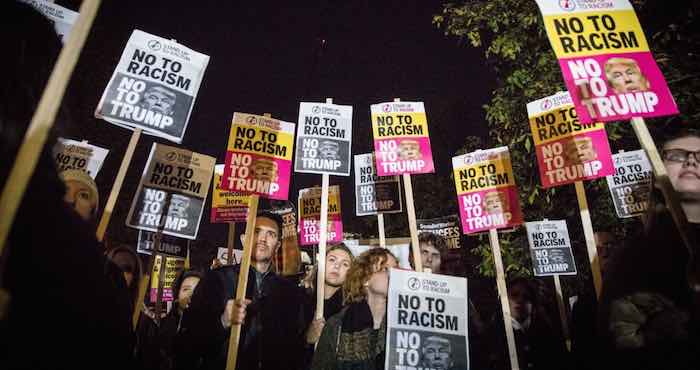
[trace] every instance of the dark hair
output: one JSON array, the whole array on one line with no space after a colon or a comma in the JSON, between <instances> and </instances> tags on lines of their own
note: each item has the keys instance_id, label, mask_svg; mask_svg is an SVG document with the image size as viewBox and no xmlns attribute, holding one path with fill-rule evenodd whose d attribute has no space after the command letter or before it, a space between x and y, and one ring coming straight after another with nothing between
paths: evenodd
<instances>
[{"instance_id":1,"label":"dark hair","mask_svg":"<svg viewBox=\"0 0 700 370\"><path fill-rule=\"evenodd\" d=\"M278 235L280 240L282 239L283 231L283 220L281 216L268 210L262 210L257 213L256 217L258 218L262 217L267 218L274 221L276 223L278 230Z\"/></svg>"},{"instance_id":2,"label":"dark hair","mask_svg":"<svg viewBox=\"0 0 700 370\"><path fill-rule=\"evenodd\" d=\"M441 267L441 271L433 271L433 273L440 273L444 271L444 267L442 263L446 260L447 246L445 239L441 235L433 233L427 232L421 232L418 237L419 241L419 245L422 243L431 244L439 251L441 259ZM415 266L413 257L412 248L409 248L409 263L411 267L415 269Z\"/></svg>"},{"instance_id":3,"label":"dark hair","mask_svg":"<svg viewBox=\"0 0 700 370\"><path fill-rule=\"evenodd\" d=\"M124 245L120 245L108 251L106 256L112 261L114 261L115 256L120 253L129 255L133 262L133 264L127 267L127 269L122 268L122 266L117 266L124 272L128 272L132 273L134 277L131 286L128 288L134 302L135 302L137 297L140 283L144 273L140 258L139 257L134 250L129 247Z\"/></svg>"},{"instance_id":4,"label":"dark hair","mask_svg":"<svg viewBox=\"0 0 700 370\"><path fill-rule=\"evenodd\" d=\"M539 301L538 296L538 292L536 287L534 283L531 279L520 276L519 277L515 277L508 280L508 291L510 292L514 287L519 285L524 287L527 291L530 297L530 301L535 305Z\"/></svg>"},{"instance_id":5,"label":"dark hair","mask_svg":"<svg viewBox=\"0 0 700 370\"><path fill-rule=\"evenodd\" d=\"M200 279L200 281L204 278L204 273L197 269L187 269L189 270L184 270L179 273L176 279L173 284L173 298L176 303L176 305L179 298L179 293L181 286L185 279L192 277L196 277Z\"/></svg>"}]
</instances>

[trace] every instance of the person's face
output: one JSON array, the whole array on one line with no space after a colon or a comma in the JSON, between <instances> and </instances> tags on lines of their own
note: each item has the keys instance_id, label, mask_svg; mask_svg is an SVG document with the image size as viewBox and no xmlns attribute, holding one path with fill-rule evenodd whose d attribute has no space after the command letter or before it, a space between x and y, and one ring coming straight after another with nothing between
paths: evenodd
<instances>
[{"instance_id":1,"label":"person's face","mask_svg":"<svg viewBox=\"0 0 700 370\"><path fill-rule=\"evenodd\" d=\"M379 296L386 297L388 293L389 275L388 270L397 266L397 262L395 258L388 255L386 261L375 266L374 270L375 272L373 273L368 281L368 293L374 295Z\"/></svg>"},{"instance_id":2,"label":"person's face","mask_svg":"<svg viewBox=\"0 0 700 370\"><path fill-rule=\"evenodd\" d=\"M94 209L97 201L89 187L78 181L65 181L66 188L66 192L64 196L64 201L73 207L78 214L85 220L88 221L92 218Z\"/></svg>"},{"instance_id":3,"label":"person's face","mask_svg":"<svg viewBox=\"0 0 700 370\"><path fill-rule=\"evenodd\" d=\"M636 65L622 64L617 63L612 65L606 73L608 79L613 89L617 93L624 93L641 91L645 91L648 89L646 79L641 74L639 69Z\"/></svg>"},{"instance_id":4,"label":"person's face","mask_svg":"<svg viewBox=\"0 0 700 370\"><path fill-rule=\"evenodd\" d=\"M511 312L512 317L521 322L525 321L530 315L532 311L532 306L533 298L529 295L531 294L528 289L521 284L517 284L508 290L508 295Z\"/></svg>"},{"instance_id":5,"label":"person's face","mask_svg":"<svg viewBox=\"0 0 700 370\"><path fill-rule=\"evenodd\" d=\"M581 138L575 138L565 143L565 155L570 162L577 163L582 163L594 160L598 157L593 147L592 140L586 136Z\"/></svg>"},{"instance_id":6,"label":"person's face","mask_svg":"<svg viewBox=\"0 0 700 370\"><path fill-rule=\"evenodd\" d=\"M595 232L594 236L601 272L605 272L607 266L609 261L610 251L610 247L614 241L614 237L612 233L608 232Z\"/></svg>"},{"instance_id":7,"label":"person's face","mask_svg":"<svg viewBox=\"0 0 700 370\"><path fill-rule=\"evenodd\" d=\"M319 147L319 152L321 156L321 158L326 159L337 159L338 157L338 152L339 148L337 143L333 142L324 141Z\"/></svg>"},{"instance_id":8,"label":"person's face","mask_svg":"<svg viewBox=\"0 0 700 370\"><path fill-rule=\"evenodd\" d=\"M402 141L399 145L398 149L399 153L399 159L403 160L420 159L421 157L420 148L418 143L415 141L408 140L410 141Z\"/></svg>"},{"instance_id":9,"label":"person's face","mask_svg":"<svg viewBox=\"0 0 700 370\"><path fill-rule=\"evenodd\" d=\"M693 154L688 155L685 161L676 160L672 160L674 150L682 150L694 152L700 151L700 138L692 136L687 137L683 137L667 142L664 146L664 163L670 180L676 191L681 192L681 196L700 193L700 171L699 164Z\"/></svg>"},{"instance_id":10,"label":"person's face","mask_svg":"<svg viewBox=\"0 0 700 370\"><path fill-rule=\"evenodd\" d=\"M149 89L144 95L145 104L147 109L155 111L166 115L170 115L172 111L172 108L175 103L175 96L171 93L165 91L161 89Z\"/></svg>"},{"instance_id":11,"label":"person's face","mask_svg":"<svg viewBox=\"0 0 700 370\"><path fill-rule=\"evenodd\" d=\"M255 248L253 252L253 260L257 262L269 262L280 245L280 234L279 236L277 225L275 221L266 217L258 217L256 220L256 224L254 232Z\"/></svg>"},{"instance_id":12,"label":"person's face","mask_svg":"<svg viewBox=\"0 0 700 370\"><path fill-rule=\"evenodd\" d=\"M270 181L275 181L277 178L277 166L275 162L267 160L257 160L254 166L254 174L255 178L259 180Z\"/></svg>"},{"instance_id":13,"label":"person's face","mask_svg":"<svg viewBox=\"0 0 700 370\"><path fill-rule=\"evenodd\" d=\"M174 195L170 201L169 210L169 215L177 217L186 218L187 216L187 210L190 204L190 200L185 197Z\"/></svg>"},{"instance_id":14,"label":"person's face","mask_svg":"<svg viewBox=\"0 0 700 370\"><path fill-rule=\"evenodd\" d=\"M430 268L433 273L440 273L441 263L441 258L440 251L431 243L419 243L419 246L421 254L422 266L425 268Z\"/></svg>"},{"instance_id":15,"label":"person's face","mask_svg":"<svg viewBox=\"0 0 700 370\"><path fill-rule=\"evenodd\" d=\"M504 206L501 197L498 193L489 193L484 197L485 211L488 214L497 214L505 212Z\"/></svg>"},{"instance_id":16,"label":"person's face","mask_svg":"<svg viewBox=\"0 0 700 370\"><path fill-rule=\"evenodd\" d=\"M436 341L428 341L423 349L423 363L426 367L441 370L449 369L452 365L451 350L449 343L447 343Z\"/></svg>"},{"instance_id":17,"label":"person's face","mask_svg":"<svg viewBox=\"0 0 700 370\"><path fill-rule=\"evenodd\" d=\"M191 276L184 279L180 287L178 294L178 300L181 302L182 306L181 308L186 309L189 305L190 300L193 293L201 278L195 276Z\"/></svg>"},{"instance_id":18,"label":"person's face","mask_svg":"<svg viewBox=\"0 0 700 370\"><path fill-rule=\"evenodd\" d=\"M333 287L340 287L345 281L347 272L351 264L351 258L345 251L338 249L331 251L326 255L325 281L326 285Z\"/></svg>"}]
</instances>

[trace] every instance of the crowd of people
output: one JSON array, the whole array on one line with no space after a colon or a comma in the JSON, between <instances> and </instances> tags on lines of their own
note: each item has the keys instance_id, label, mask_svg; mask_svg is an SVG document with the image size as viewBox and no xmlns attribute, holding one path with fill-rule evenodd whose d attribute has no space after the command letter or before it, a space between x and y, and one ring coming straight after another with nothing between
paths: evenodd
<instances>
[{"instance_id":1,"label":"crowd of people","mask_svg":"<svg viewBox=\"0 0 700 370\"><path fill-rule=\"evenodd\" d=\"M173 287L173 307L161 316L139 302L139 287L146 273L132 245L104 246L94 238L100 198L95 182L82 172L69 170L58 174L49 149L43 151L16 217L0 263L0 364L3 369L96 368L113 369L225 369L232 325L242 325L238 351L237 369L384 369L389 269L397 267L398 260L388 249L374 248L356 256L343 244L328 246L325 263L323 315L316 315L316 270L300 281L277 274L271 261L281 245L282 219L265 209L257 214L253 249L245 299L235 299L240 270L237 264L181 271ZM644 228L627 240L600 242L615 247L604 267L604 283L601 297L580 297L571 314L573 348L567 349L561 331L541 301L542 295L535 279L515 278L508 281L508 298L520 367L528 369L695 369L699 363L698 292L695 250L687 248L658 191L654 190ZM32 71L8 74L0 86L0 178L6 179L61 42L44 36L53 33L49 24L22 10L10 9L17 19L10 27L24 27L25 38L5 37L11 71ZM690 226L682 232L695 244L700 226L700 134L686 131L665 140L661 152L670 180L678 195ZM483 321L477 307L467 299L469 356L472 369L510 369L501 311ZM425 233L419 237L420 259L427 272L441 275L447 247L442 237ZM453 369L451 344L438 337L429 337L421 350L422 369ZM134 329L133 312L141 314ZM11 34L2 23L3 35Z\"/></svg>"}]
</instances>

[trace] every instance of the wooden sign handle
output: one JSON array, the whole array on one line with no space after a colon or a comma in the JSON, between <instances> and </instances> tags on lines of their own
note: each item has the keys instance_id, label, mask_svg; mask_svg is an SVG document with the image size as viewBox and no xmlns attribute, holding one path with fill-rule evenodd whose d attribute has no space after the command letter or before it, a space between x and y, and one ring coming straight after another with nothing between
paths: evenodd
<instances>
[{"instance_id":1,"label":"wooden sign handle","mask_svg":"<svg viewBox=\"0 0 700 370\"><path fill-rule=\"evenodd\" d=\"M559 275L554 275L553 277L554 279L556 295L559 311L562 328L562 333L564 337L567 349L567 350L571 351L571 341L569 331L568 322L565 303L564 300Z\"/></svg>"},{"instance_id":2,"label":"wooden sign handle","mask_svg":"<svg viewBox=\"0 0 700 370\"><path fill-rule=\"evenodd\" d=\"M243 249L243 254L238 279L237 289L235 299L240 300L244 299L247 288L249 269L250 269L251 257L255 241L254 233L259 199L259 195L253 193L249 198L249 204ZM235 370L236 366L238 349L242 325L233 323L231 329L228 350L226 370Z\"/></svg>"},{"instance_id":3,"label":"wooden sign handle","mask_svg":"<svg viewBox=\"0 0 700 370\"><path fill-rule=\"evenodd\" d=\"M227 251L227 264L229 265L233 265L234 263L234 258L233 260L234 252L233 254L235 239L235 222L228 222L228 228Z\"/></svg>"},{"instance_id":4,"label":"wooden sign handle","mask_svg":"<svg viewBox=\"0 0 700 370\"><path fill-rule=\"evenodd\" d=\"M318 319L323 318L325 294L325 272L326 250L327 239L328 219L329 174L322 174L321 212L319 226L319 236L317 269L316 294L316 307L315 318Z\"/></svg>"},{"instance_id":5,"label":"wooden sign handle","mask_svg":"<svg viewBox=\"0 0 700 370\"><path fill-rule=\"evenodd\" d=\"M100 4L100 0L82 1L77 19L68 38L59 55L53 69L16 156L15 161L4 185L0 199L0 257L2 254L13 222L29 181L33 174L41 152L46 142L49 133L55 122L55 118L71 76L76 65Z\"/></svg>"},{"instance_id":6,"label":"wooden sign handle","mask_svg":"<svg viewBox=\"0 0 700 370\"><path fill-rule=\"evenodd\" d=\"M378 213L377 216L378 228L379 240L379 244L381 248L386 248L386 240L385 233L384 218L382 213Z\"/></svg>"},{"instance_id":7,"label":"wooden sign handle","mask_svg":"<svg viewBox=\"0 0 700 370\"><path fill-rule=\"evenodd\" d=\"M593 228L589 210L584 186L582 181L575 181L575 187L584 233L587 249L593 280L596 296L599 300L602 290L602 276L600 268L600 262L596 247Z\"/></svg>"},{"instance_id":8,"label":"wooden sign handle","mask_svg":"<svg viewBox=\"0 0 700 370\"><path fill-rule=\"evenodd\" d=\"M501 303L503 317L507 343L509 352L511 367L512 370L519 370L519 365L512 324L511 320L511 316L504 270L501 254L497 229L489 229L489 238L493 253L493 257L496 270L496 279L499 296Z\"/></svg>"},{"instance_id":9,"label":"wooden sign handle","mask_svg":"<svg viewBox=\"0 0 700 370\"><path fill-rule=\"evenodd\" d=\"M126 175L136 147L142 132L143 131L137 127L133 132L116 177L106 204L96 232L97 241L103 241L110 220L121 188Z\"/></svg>"}]
</instances>

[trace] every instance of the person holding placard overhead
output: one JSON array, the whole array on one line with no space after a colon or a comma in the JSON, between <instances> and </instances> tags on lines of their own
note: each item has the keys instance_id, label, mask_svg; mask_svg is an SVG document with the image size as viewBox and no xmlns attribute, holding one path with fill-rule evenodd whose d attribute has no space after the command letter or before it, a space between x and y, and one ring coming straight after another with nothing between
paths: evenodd
<instances>
[{"instance_id":1,"label":"person holding placard overhead","mask_svg":"<svg viewBox=\"0 0 700 370\"><path fill-rule=\"evenodd\" d=\"M603 353L614 359L614 364L622 368L649 369L696 369L700 359L700 332L698 324L698 298L696 261L683 243L680 232L658 193L658 189L653 189L645 229L626 240L624 246L614 257L606 275L599 313L599 330L604 341ZM680 199L680 203L689 224L686 233L696 249L700 230L700 133L682 130L666 140L662 147L662 157L669 179Z\"/></svg>"},{"instance_id":2,"label":"person holding placard overhead","mask_svg":"<svg viewBox=\"0 0 700 370\"><path fill-rule=\"evenodd\" d=\"M229 334L232 323L243 324L239 343L237 369L254 370L301 369L303 357L305 323L309 321L304 316L303 292L292 282L276 274L272 267L272 258L281 245L283 221L280 216L268 211L262 211L257 214L254 232L255 245L251 255L251 263L245 300L233 300L237 287L240 265L227 265L208 271L199 284L191 299L188 315L184 315L177 340L181 345L181 351L176 354L175 365L177 369L223 369L226 363Z\"/></svg>"}]
</instances>

